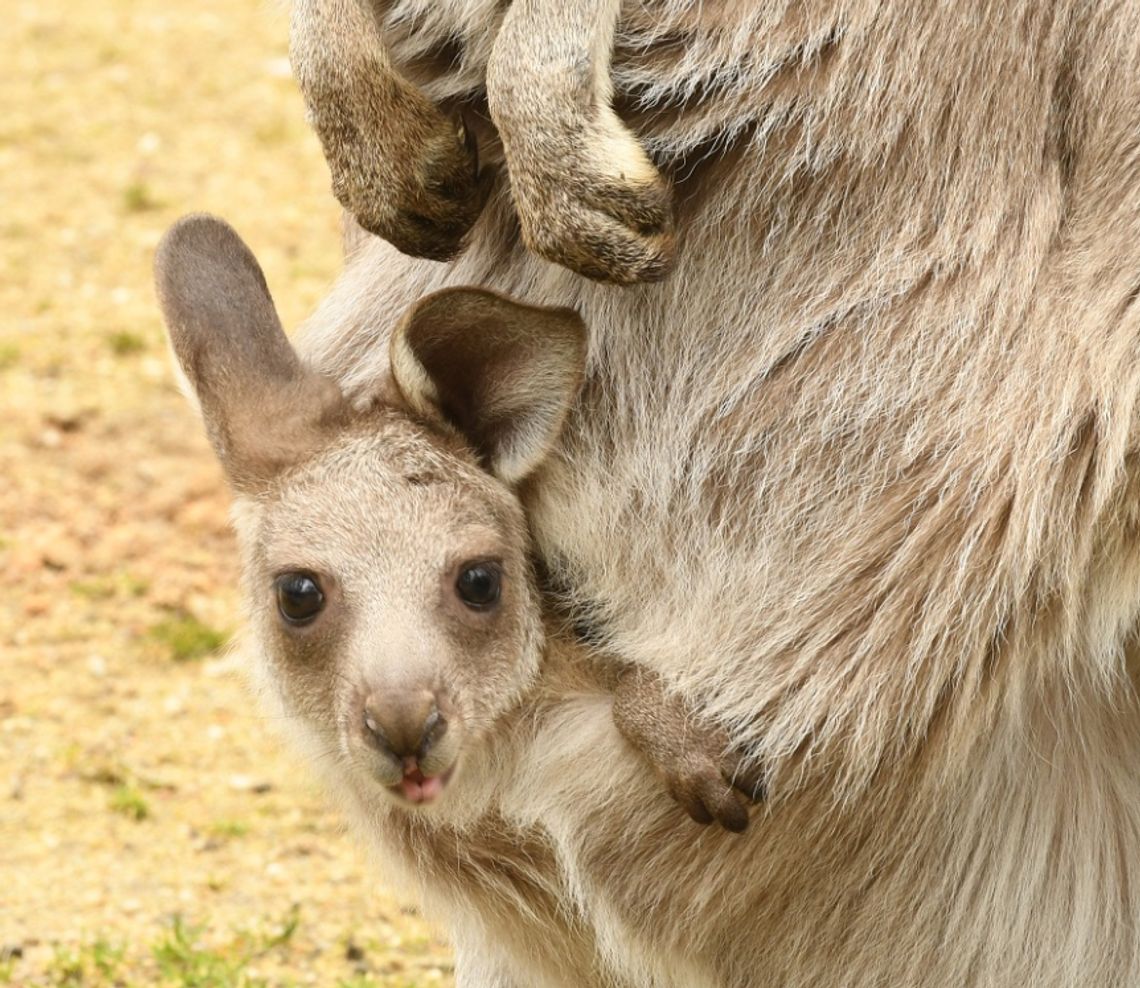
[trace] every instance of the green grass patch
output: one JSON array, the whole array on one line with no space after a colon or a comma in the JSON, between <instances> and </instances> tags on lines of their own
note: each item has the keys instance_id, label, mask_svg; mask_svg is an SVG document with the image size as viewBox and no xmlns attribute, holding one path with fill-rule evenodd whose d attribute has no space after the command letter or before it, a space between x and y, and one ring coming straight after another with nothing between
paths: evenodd
<instances>
[{"instance_id":1,"label":"green grass patch","mask_svg":"<svg viewBox=\"0 0 1140 988\"><path fill-rule=\"evenodd\" d=\"M21 349L16 343L2 343L0 346L0 372L13 368L19 363L21 356Z\"/></svg>"},{"instance_id":2,"label":"green grass patch","mask_svg":"<svg viewBox=\"0 0 1140 988\"><path fill-rule=\"evenodd\" d=\"M121 984L120 973L125 953L124 947L100 938L91 943L74 950L64 947L57 947L47 972L54 988L80 988L84 986Z\"/></svg>"},{"instance_id":3,"label":"green grass patch","mask_svg":"<svg viewBox=\"0 0 1140 988\"><path fill-rule=\"evenodd\" d=\"M299 909L294 905L281 921L278 929L271 932L241 932L231 941L218 947L208 947L201 944L202 927L187 925L179 915L174 918L170 931L151 951L165 984L182 988L268 988L268 982L250 975L246 970L251 962L289 943L299 926Z\"/></svg>"},{"instance_id":4,"label":"green grass patch","mask_svg":"<svg viewBox=\"0 0 1140 988\"><path fill-rule=\"evenodd\" d=\"M266 983L246 977L245 969L251 958L229 945L219 949L203 947L199 942L201 928L187 926L180 916L175 916L171 930L164 939L154 946L152 953L159 970L166 983L187 988L259 988Z\"/></svg>"},{"instance_id":5,"label":"green grass patch","mask_svg":"<svg viewBox=\"0 0 1140 988\"><path fill-rule=\"evenodd\" d=\"M117 595L117 589L113 580L103 577L90 578L72 581L69 585L71 592L78 597L93 601L102 601L110 599Z\"/></svg>"},{"instance_id":6,"label":"green grass patch","mask_svg":"<svg viewBox=\"0 0 1140 988\"><path fill-rule=\"evenodd\" d=\"M127 212L138 213L151 211L161 207L162 203L155 195L147 183L141 180L129 183L122 191L122 205Z\"/></svg>"},{"instance_id":7,"label":"green grass patch","mask_svg":"<svg viewBox=\"0 0 1140 988\"><path fill-rule=\"evenodd\" d=\"M145 595L150 588L149 581L124 572L107 575L101 575L72 581L69 585L69 589L75 596L92 601L103 601L115 598L139 598Z\"/></svg>"},{"instance_id":8,"label":"green grass patch","mask_svg":"<svg viewBox=\"0 0 1140 988\"><path fill-rule=\"evenodd\" d=\"M150 582L145 578L126 572L121 572L117 576L118 585L124 595L135 598L140 598L146 595L150 588Z\"/></svg>"},{"instance_id":9,"label":"green grass patch","mask_svg":"<svg viewBox=\"0 0 1140 988\"><path fill-rule=\"evenodd\" d=\"M118 785L112 792L109 799L110 808L115 812L135 821L140 822L150 817L151 813L149 805L139 788L130 782Z\"/></svg>"},{"instance_id":10,"label":"green grass patch","mask_svg":"<svg viewBox=\"0 0 1140 988\"><path fill-rule=\"evenodd\" d=\"M242 838L249 833L250 828L248 824L239 820L226 819L216 821L209 826L208 832L211 837L222 839Z\"/></svg>"},{"instance_id":11,"label":"green grass patch","mask_svg":"<svg viewBox=\"0 0 1140 988\"><path fill-rule=\"evenodd\" d=\"M138 334L127 330L119 330L111 333L107 336L107 343L112 352L117 356L129 356L137 354L143 351L148 347L144 338Z\"/></svg>"},{"instance_id":12,"label":"green grass patch","mask_svg":"<svg viewBox=\"0 0 1140 988\"><path fill-rule=\"evenodd\" d=\"M228 640L228 634L210 626L188 613L175 616L153 626L149 633L152 640L166 648L175 661L184 662L199 659L216 651Z\"/></svg>"}]
</instances>

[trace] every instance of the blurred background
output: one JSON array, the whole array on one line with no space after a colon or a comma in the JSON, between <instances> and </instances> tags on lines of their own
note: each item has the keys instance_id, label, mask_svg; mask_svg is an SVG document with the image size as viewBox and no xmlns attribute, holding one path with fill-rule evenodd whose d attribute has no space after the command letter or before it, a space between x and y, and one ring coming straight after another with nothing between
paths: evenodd
<instances>
[{"instance_id":1,"label":"blurred background","mask_svg":"<svg viewBox=\"0 0 1140 988\"><path fill-rule=\"evenodd\" d=\"M452 985L450 955L431 927L388 895L303 768L289 756L251 701L225 642L240 622L235 549L227 527L228 496L198 423L174 386L151 284L151 255L164 229L182 213L204 209L229 218L259 255L287 328L295 327L327 289L339 266L339 212L328 190L328 175L288 70L286 10L259 0L0 1L5 58L0 63L0 575L0 986L156 985L207 988L316 984L352 988Z\"/></svg>"}]
</instances>

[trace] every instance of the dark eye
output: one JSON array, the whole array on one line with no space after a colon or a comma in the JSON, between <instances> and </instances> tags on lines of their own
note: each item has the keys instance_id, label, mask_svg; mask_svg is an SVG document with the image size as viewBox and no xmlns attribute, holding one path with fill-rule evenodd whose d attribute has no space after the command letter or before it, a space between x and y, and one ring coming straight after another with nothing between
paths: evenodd
<instances>
[{"instance_id":1,"label":"dark eye","mask_svg":"<svg viewBox=\"0 0 1140 988\"><path fill-rule=\"evenodd\" d=\"M488 609L498 602L501 590L501 571L496 564L489 562L481 562L467 565L460 573L456 581L456 590L461 600L469 607L476 610Z\"/></svg>"},{"instance_id":2,"label":"dark eye","mask_svg":"<svg viewBox=\"0 0 1140 988\"><path fill-rule=\"evenodd\" d=\"M275 585L278 608L283 618L291 624L304 624L314 619L324 606L325 597L315 577L311 574L300 572L290 572L276 577Z\"/></svg>"}]
</instances>

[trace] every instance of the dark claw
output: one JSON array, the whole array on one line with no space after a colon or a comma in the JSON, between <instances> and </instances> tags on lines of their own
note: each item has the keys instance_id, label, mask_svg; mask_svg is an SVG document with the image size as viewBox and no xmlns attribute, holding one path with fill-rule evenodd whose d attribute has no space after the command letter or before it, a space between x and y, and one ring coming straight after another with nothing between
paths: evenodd
<instances>
[{"instance_id":1,"label":"dark claw","mask_svg":"<svg viewBox=\"0 0 1140 988\"><path fill-rule=\"evenodd\" d=\"M703 826L711 825L714 821L714 817L701 798L697 787L693 786L684 778L676 778L665 787L674 801L679 804L693 821Z\"/></svg>"},{"instance_id":2,"label":"dark claw","mask_svg":"<svg viewBox=\"0 0 1140 988\"><path fill-rule=\"evenodd\" d=\"M747 809L733 797L731 803L726 803L722 811L717 818L722 827L732 833L743 833L749 826L749 815Z\"/></svg>"},{"instance_id":3,"label":"dark claw","mask_svg":"<svg viewBox=\"0 0 1140 988\"><path fill-rule=\"evenodd\" d=\"M471 158L474 174L478 175L480 168L479 163L478 144L473 130L467 126L464 114L460 111L456 111L454 117L456 124L456 133L459 140L464 146Z\"/></svg>"},{"instance_id":4,"label":"dark claw","mask_svg":"<svg viewBox=\"0 0 1140 988\"><path fill-rule=\"evenodd\" d=\"M758 768L754 767L738 768L730 777L732 786L753 804L767 800L767 783L764 773Z\"/></svg>"},{"instance_id":5,"label":"dark claw","mask_svg":"<svg viewBox=\"0 0 1140 988\"><path fill-rule=\"evenodd\" d=\"M749 822L748 809L742 796L724 783L721 778L711 778L702 779L700 797L702 802L710 811L720 825L730 832L739 833L747 829Z\"/></svg>"}]
</instances>

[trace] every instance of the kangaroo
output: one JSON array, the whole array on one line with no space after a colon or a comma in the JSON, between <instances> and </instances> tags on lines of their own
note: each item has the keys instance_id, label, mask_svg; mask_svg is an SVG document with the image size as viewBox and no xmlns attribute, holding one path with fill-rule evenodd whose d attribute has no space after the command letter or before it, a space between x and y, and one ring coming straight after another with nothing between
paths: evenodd
<instances>
[{"instance_id":1,"label":"kangaroo","mask_svg":"<svg viewBox=\"0 0 1140 988\"><path fill-rule=\"evenodd\" d=\"M592 4L554 0L521 0L507 6L486 69L490 116L499 134L524 241L536 253L592 278L621 283L658 280L668 272L674 251L669 187L638 141L612 110L609 62L621 0ZM333 193L362 227L414 255L443 261L457 254L488 197L492 171L480 172L476 135L460 113L447 114L391 65L378 21L383 6L368 0L293 0L290 59L331 170Z\"/></svg>"},{"instance_id":2,"label":"kangaroo","mask_svg":"<svg viewBox=\"0 0 1140 988\"><path fill-rule=\"evenodd\" d=\"M1140 591L1140 361L1140 160L1140 5L1103 0L1012 0L969 10L937 0L813 0L803 3L664 0L624 4L611 63L616 105L672 182L679 251L668 279L622 292L545 263L520 244L510 200L492 193L462 255L445 267L403 256L375 237L357 242L343 275L297 342L302 353L350 396L367 393L388 359L386 314L444 287L470 284L581 313L590 332L585 382L542 472L518 489L549 585L603 653L655 673L764 767L768 799L738 847L713 864L668 830L650 835L633 819L607 853L600 793L638 786L619 761L605 790L586 771L603 719L571 718L541 812L575 903L610 956L639 974L686 963L700 970L687 984L813 986L1111 986L1140 984ZM392 62L426 91L481 105L502 11L477 3L403 2L384 27ZM415 58L457 38L464 55L445 64ZM482 132L479 153L495 158L496 136Z\"/></svg>"},{"instance_id":3,"label":"kangaroo","mask_svg":"<svg viewBox=\"0 0 1140 988\"><path fill-rule=\"evenodd\" d=\"M691 832L644 813L659 789L613 833L613 812L655 780L637 757L598 761L613 728L612 703L566 695L546 726L527 807L558 864L559 888L590 944L638 985L1098 987L1140 984L1140 591L1140 362L1140 166L1140 5L1099 0L1015 0L968 9L938 0L813 0L803 3L667 0L624 4L611 64L616 106L672 184L679 249L669 278L621 292L540 260L518 240L518 221L499 175L463 254L446 266L405 256L377 237L356 238L344 274L297 341L306 365L334 379L350 405L368 400L389 362L390 316L438 289L468 284L581 313L590 333L584 384L542 469L518 487L546 584L601 652L653 673L763 768L768 797L743 836L701 831L696 855ZM391 64L435 100L479 106L503 8L477 1L401 0L383 21ZM482 129L479 156L497 161L497 136Z\"/></svg>"},{"instance_id":4,"label":"kangaroo","mask_svg":"<svg viewBox=\"0 0 1140 988\"><path fill-rule=\"evenodd\" d=\"M352 809L370 841L397 852L419 883L433 885L430 902L475 901L453 925L475 928L499 908L510 909L507 939L529 958L537 913L559 946L548 963L552 971L577 959L578 984L593 983L600 961L589 937L563 916L567 902L549 840L525 817L527 761L550 761L542 737L566 696L587 696L612 709L612 725L598 745L595 778L605 786L609 762L629 761L631 744L692 819L740 833L748 824L748 804L762 797L762 780L746 774L719 728L703 724L651 674L597 658L544 611L529 558L527 526L514 489L539 471L582 379L585 335L573 311L535 308L475 289L449 289L414 304L393 334L391 367L365 407L351 407L331 380L305 370L282 332L261 269L233 228L211 217L192 215L173 227L157 250L157 287L171 342L233 491L252 638L249 648L259 689ZM649 815L669 820L669 800L659 800ZM652 805L657 791L642 788L636 799Z\"/></svg>"}]
</instances>

